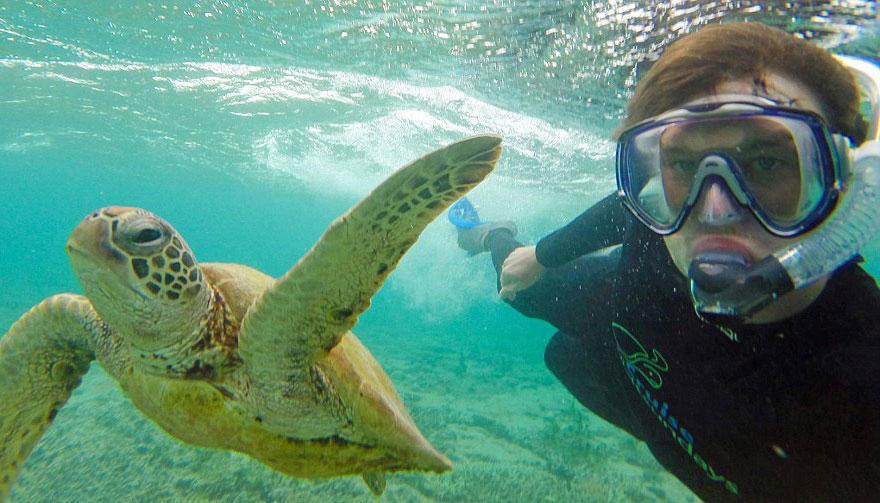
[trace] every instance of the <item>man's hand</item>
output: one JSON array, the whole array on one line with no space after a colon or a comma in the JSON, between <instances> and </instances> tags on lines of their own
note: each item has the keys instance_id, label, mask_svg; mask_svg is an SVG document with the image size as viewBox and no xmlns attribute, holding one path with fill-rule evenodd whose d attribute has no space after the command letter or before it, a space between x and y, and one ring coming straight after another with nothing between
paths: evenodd
<instances>
[{"instance_id":1,"label":"man's hand","mask_svg":"<svg viewBox=\"0 0 880 503\"><path fill-rule=\"evenodd\" d=\"M502 266L501 279L501 289L499 293L502 299L509 301L513 301L519 291L527 289L535 283L541 276L545 268L537 261L535 250L536 246L527 246L515 249L505 260Z\"/></svg>"}]
</instances>

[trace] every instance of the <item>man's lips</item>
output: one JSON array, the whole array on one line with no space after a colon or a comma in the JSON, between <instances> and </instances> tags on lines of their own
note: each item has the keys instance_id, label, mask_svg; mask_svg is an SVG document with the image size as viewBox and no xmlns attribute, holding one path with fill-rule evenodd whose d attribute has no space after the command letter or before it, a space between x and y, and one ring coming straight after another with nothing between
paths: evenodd
<instances>
[{"instance_id":1,"label":"man's lips","mask_svg":"<svg viewBox=\"0 0 880 503\"><path fill-rule=\"evenodd\" d=\"M747 268L754 261L754 257L751 251L744 245L738 241L729 237L715 236L710 236L698 240L695 245L693 254L694 258L706 253L716 252L737 254L743 257Z\"/></svg>"}]
</instances>

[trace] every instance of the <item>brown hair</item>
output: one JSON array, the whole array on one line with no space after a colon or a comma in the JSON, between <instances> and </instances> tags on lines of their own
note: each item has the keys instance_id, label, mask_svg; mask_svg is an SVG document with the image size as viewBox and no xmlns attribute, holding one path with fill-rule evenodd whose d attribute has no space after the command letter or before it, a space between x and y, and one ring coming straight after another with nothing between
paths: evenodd
<instances>
[{"instance_id":1,"label":"brown hair","mask_svg":"<svg viewBox=\"0 0 880 503\"><path fill-rule=\"evenodd\" d=\"M859 112L860 99L855 77L826 50L809 42L778 29L758 23L728 23L708 25L670 45L662 56L639 82L628 106L628 115L619 131L699 97L726 81L751 78L759 85L763 84L767 73L773 71L802 83L816 94L828 116L832 130L847 135L857 146L865 140L867 124Z\"/></svg>"}]
</instances>

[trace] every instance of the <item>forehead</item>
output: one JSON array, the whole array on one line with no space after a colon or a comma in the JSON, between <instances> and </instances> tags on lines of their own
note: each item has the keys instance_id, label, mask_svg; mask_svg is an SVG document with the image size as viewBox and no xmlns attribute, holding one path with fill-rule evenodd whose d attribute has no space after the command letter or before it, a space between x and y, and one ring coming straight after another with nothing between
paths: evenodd
<instances>
[{"instance_id":1,"label":"forehead","mask_svg":"<svg viewBox=\"0 0 880 503\"><path fill-rule=\"evenodd\" d=\"M725 81L716 86L713 94L751 94L771 99L777 102L781 105L817 113L827 121L829 117L818 95L797 79L790 78L774 72L768 72L762 82L757 82L753 79L749 78Z\"/></svg>"}]
</instances>

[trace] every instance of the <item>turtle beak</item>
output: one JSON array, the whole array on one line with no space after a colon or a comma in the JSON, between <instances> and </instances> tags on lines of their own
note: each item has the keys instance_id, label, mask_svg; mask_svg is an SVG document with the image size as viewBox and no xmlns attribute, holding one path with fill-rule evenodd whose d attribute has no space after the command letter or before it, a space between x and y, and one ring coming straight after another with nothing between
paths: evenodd
<instances>
[{"instance_id":1,"label":"turtle beak","mask_svg":"<svg viewBox=\"0 0 880 503\"><path fill-rule=\"evenodd\" d=\"M76 227L67 242L66 249L72 260L83 258L108 266L116 265L123 266L127 264L127 258L111 244L110 223L97 212L85 219Z\"/></svg>"}]
</instances>

